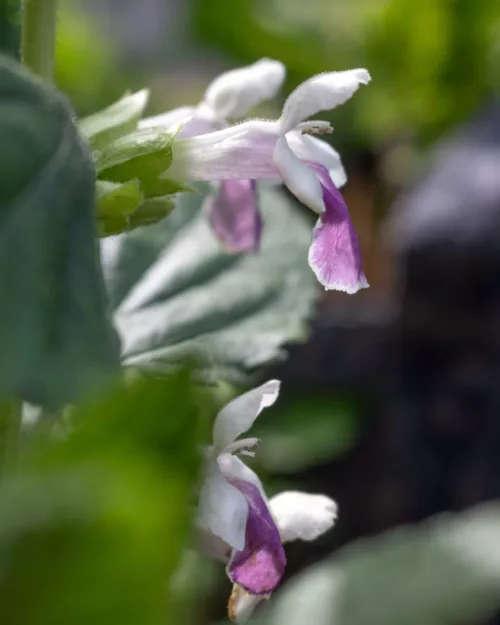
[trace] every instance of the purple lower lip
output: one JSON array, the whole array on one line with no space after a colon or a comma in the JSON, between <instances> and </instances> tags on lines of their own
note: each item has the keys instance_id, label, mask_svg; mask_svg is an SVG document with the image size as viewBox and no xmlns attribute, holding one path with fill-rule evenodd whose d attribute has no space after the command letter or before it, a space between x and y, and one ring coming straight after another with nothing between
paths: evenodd
<instances>
[{"instance_id":1,"label":"purple lower lip","mask_svg":"<svg viewBox=\"0 0 500 625\"><path fill-rule=\"evenodd\" d=\"M246 529L246 538L245 547L242 551L234 552L228 567L228 573L231 580L241 586L249 592L256 595L266 595L274 591L282 579L286 564L286 559L279 532L259 489L253 484L239 480L235 480L230 482L245 496L249 507L249 511Z\"/></svg>"}]
</instances>

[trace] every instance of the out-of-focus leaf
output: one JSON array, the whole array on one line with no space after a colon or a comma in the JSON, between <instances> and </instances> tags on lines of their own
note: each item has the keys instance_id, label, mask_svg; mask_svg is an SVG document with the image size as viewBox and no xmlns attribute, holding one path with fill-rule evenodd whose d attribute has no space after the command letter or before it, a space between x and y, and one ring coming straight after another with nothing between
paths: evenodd
<instances>
[{"instance_id":1,"label":"out-of-focus leaf","mask_svg":"<svg viewBox=\"0 0 500 625\"><path fill-rule=\"evenodd\" d=\"M137 230L102 243L104 270L109 293L115 308L115 320L123 341L122 359L126 364L163 369L194 355L201 360L204 370L211 379L224 378L238 384L249 381L249 376L256 368L284 358L285 343L305 338L316 291L315 279L307 263L307 252L311 238L311 225L289 198L276 189L262 188L260 196L265 225L262 248L258 254L230 254L222 248L211 231L204 211L199 209L203 198L193 195L180 196L175 212L154 227Z\"/></svg>"},{"instance_id":2,"label":"out-of-focus leaf","mask_svg":"<svg viewBox=\"0 0 500 625\"><path fill-rule=\"evenodd\" d=\"M221 576L220 562L206 558L193 550L185 552L178 568L173 575L171 587L175 613L178 619L177 623L194 623L203 618L206 608L206 603L216 588Z\"/></svg>"},{"instance_id":3,"label":"out-of-focus leaf","mask_svg":"<svg viewBox=\"0 0 500 625\"><path fill-rule=\"evenodd\" d=\"M95 175L89 151L82 142L73 123L74 114L59 93L35 79L16 64L0 58L0 289L3 294L0 309L0 393L17 392L33 403L58 403L74 399L81 392L88 391L115 371L118 360L117 338L110 324L95 239L94 189Z\"/></svg>"},{"instance_id":4,"label":"out-of-focus leaf","mask_svg":"<svg viewBox=\"0 0 500 625\"><path fill-rule=\"evenodd\" d=\"M101 236L107 236L119 233L127 229L130 222L130 216L141 204L143 200L143 196L138 181L132 181L124 183L113 183L105 181L98 181L96 186L97 202L98 229Z\"/></svg>"},{"instance_id":5,"label":"out-of-focus leaf","mask_svg":"<svg viewBox=\"0 0 500 625\"><path fill-rule=\"evenodd\" d=\"M259 461L267 471L282 473L303 471L310 467L332 459L350 449L357 439L359 423L354 402L335 400L329 395L322 396L308 395L304 397L294 396L291 401L280 401L273 411L272 418L257 421L251 433L261 440L258 456Z\"/></svg>"},{"instance_id":6,"label":"out-of-focus leaf","mask_svg":"<svg viewBox=\"0 0 500 625\"><path fill-rule=\"evenodd\" d=\"M166 380L139 379L110 393L101 401L72 414L73 429L66 438L42 447L40 440L32 442L36 449L27 452L21 472L12 478L5 478L0 487L0 621L8 625L103 625L115 621L123 625L163 625L177 622L175 612L180 608L177 597L172 597L170 580L180 561L190 530L190 501L199 466L198 446L203 442L202 416L187 374L183 372Z\"/></svg>"},{"instance_id":7,"label":"out-of-focus leaf","mask_svg":"<svg viewBox=\"0 0 500 625\"><path fill-rule=\"evenodd\" d=\"M302 625L308 621L319 625L419 625L442 625L481 622L500 606L500 504L490 504L460 515L444 515L413 528L401 528L376 538L359 541L344 548L329 560L306 571L288 585L277 599L264 622L274 625Z\"/></svg>"},{"instance_id":8,"label":"out-of-focus leaf","mask_svg":"<svg viewBox=\"0 0 500 625\"><path fill-rule=\"evenodd\" d=\"M0 52L14 55L18 52L19 44L19 21L19 4L14 0L5 0L0 5Z\"/></svg>"},{"instance_id":9,"label":"out-of-focus leaf","mask_svg":"<svg viewBox=\"0 0 500 625\"><path fill-rule=\"evenodd\" d=\"M125 182L135 179L140 181L142 191L145 197L150 197L172 193L172 185L171 181L158 178L167 171L172 161L172 144L175 135L157 128L145 128L128 134L106 145L100 150L94 151L94 158L99 178L105 180L113 182Z\"/></svg>"},{"instance_id":10,"label":"out-of-focus leaf","mask_svg":"<svg viewBox=\"0 0 500 625\"><path fill-rule=\"evenodd\" d=\"M78 125L81 132L91 143L93 147L100 147L135 130L148 102L149 93L147 89L144 89L131 95L126 95L118 101L105 109L80 120Z\"/></svg>"}]
</instances>

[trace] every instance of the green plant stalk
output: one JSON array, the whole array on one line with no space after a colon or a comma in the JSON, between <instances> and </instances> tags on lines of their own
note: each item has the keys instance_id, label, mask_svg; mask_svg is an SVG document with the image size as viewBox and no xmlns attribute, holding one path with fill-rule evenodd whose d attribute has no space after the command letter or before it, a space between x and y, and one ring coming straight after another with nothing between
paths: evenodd
<instances>
[{"instance_id":1,"label":"green plant stalk","mask_svg":"<svg viewBox=\"0 0 500 625\"><path fill-rule=\"evenodd\" d=\"M57 0L22 0L21 43L21 59L23 64L47 82L53 82L54 77Z\"/></svg>"}]
</instances>

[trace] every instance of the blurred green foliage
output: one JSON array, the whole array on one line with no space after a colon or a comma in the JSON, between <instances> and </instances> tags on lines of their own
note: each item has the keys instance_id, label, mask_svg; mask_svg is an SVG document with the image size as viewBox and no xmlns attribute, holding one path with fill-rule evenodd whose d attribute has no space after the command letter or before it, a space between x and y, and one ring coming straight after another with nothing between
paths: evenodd
<instances>
[{"instance_id":1,"label":"blurred green foliage","mask_svg":"<svg viewBox=\"0 0 500 625\"><path fill-rule=\"evenodd\" d=\"M17 56L19 45L20 32L19 23L19 2L16 0L3 0L0 3L0 53L4 53L13 56Z\"/></svg>"},{"instance_id":2,"label":"blurred green foliage","mask_svg":"<svg viewBox=\"0 0 500 625\"><path fill-rule=\"evenodd\" d=\"M346 107L342 107L332 115L336 145L345 149L373 148L400 135L411 136L422 142L428 142L470 113L497 89L500 76L500 3L488 0L384 0L308 0L195 0L195 30L201 40L224 51L238 63L252 61L262 56L277 58L286 64L289 72L287 90L315 73L367 66L374 81Z\"/></svg>"},{"instance_id":3,"label":"blurred green foliage","mask_svg":"<svg viewBox=\"0 0 500 625\"><path fill-rule=\"evenodd\" d=\"M71 428L63 439L48 437L44 422L24 451L22 464L14 475L4 477L0 488L0 621L6 625L29 625L106 624L114 620L124 625L161 625L177 623L175 611L181 607L178 596L172 598L170 580L177 567L190 536L191 503L199 468L199 446L207 440L209 397L193 388L187 370L167 379L136 378L120 385L100 399L70 412Z\"/></svg>"},{"instance_id":4,"label":"blurred green foliage","mask_svg":"<svg viewBox=\"0 0 500 625\"><path fill-rule=\"evenodd\" d=\"M286 394L272 410L272 414L258 420L251 433L261 439L257 459L265 470L275 474L297 473L340 457L354 446L358 437L360 422L358 402L349 397L341 398L329 393L305 393L295 392L288 400Z\"/></svg>"},{"instance_id":5,"label":"blurred green foliage","mask_svg":"<svg viewBox=\"0 0 500 625\"><path fill-rule=\"evenodd\" d=\"M69 96L77 112L81 115L89 114L113 101L129 88L127 77L118 67L119 58L117 49L110 34L104 30L93 16L85 12L74 3L61 0L58 15L58 25L56 45L56 83L59 89Z\"/></svg>"}]
</instances>

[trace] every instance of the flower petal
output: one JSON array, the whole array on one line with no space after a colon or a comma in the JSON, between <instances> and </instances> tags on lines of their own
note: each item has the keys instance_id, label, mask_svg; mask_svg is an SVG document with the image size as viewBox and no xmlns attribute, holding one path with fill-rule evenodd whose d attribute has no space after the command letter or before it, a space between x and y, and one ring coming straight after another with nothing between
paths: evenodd
<instances>
[{"instance_id":1,"label":"flower petal","mask_svg":"<svg viewBox=\"0 0 500 625\"><path fill-rule=\"evenodd\" d=\"M245 535L248 513L248 505L244 496L235 487L228 483L215 461L210 461L207 472L199 497L199 513L201 525L206 527L213 534L235 549L242 550L245 544Z\"/></svg>"},{"instance_id":2,"label":"flower petal","mask_svg":"<svg viewBox=\"0 0 500 625\"><path fill-rule=\"evenodd\" d=\"M327 169L334 184L338 188L342 187L347 181L347 176L343 167L340 156L337 151L332 148L330 144L323 140L308 135L304 135L297 131L291 131L286 134L287 142L294 153L300 160L318 163Z\"/></svg>"},{"instance_id":3,"label":"flower petal","mask_svg":"<svg viewBox=\"0 0 500 625\"><path fill-rule=\"evenodd\" d=\"M323 188L323 197L326 208L325 212L321 215L313 231L313 239L308 256L309 264L317 277L318 281L328 290L337 290L352 294L363 288L367 288L368 284L363 272L361 256L358 239L353 227L347 207L341 194L332 182L326 169L311 165L319 174Z\"/></svg>"},{"instance_id":4,"label":"flower petal","mask_svg":"<svg viewBox=\"0 0 500 625\"><path fill-rule=\"evenodd\" d=\"M239 458L233 454L224 452L217 457L217 461L220 469L227 481L231 483L234 481L242 481L250 483L257 487L264 499L267 499L262 484L256 473L251 469Z\"/></svg>"},{"instance_id":5,"label":"flower petal","mask_svg":"<svg viewBox=\"0 0 500 625\"><path fill-rule=\"evenodd\" d=\"M172 148L173 152L173 161L165 176L171 179L202 181L257 179L279 179L279 173L273 161L273 150L279 135L277 122L261 120L252 120L200 136L174 141Z\"/></svg>"},{"instance_id":6,"label":"flower petal","mask_svg":"<svg viewBox=\"0 0 500 625\"><path fill-rule=\"evenodd\" d=\"M258 605L268 597L261 596L250 593L235 583L228 603L228 615L231 620L236 623L245 623L250 617Z\"/></svg>"},{"instance_id":7,"label":"flower petal","mask_svg":"<svg viewBox=\"0 0 500 625\"><path fill-rule=\"evenodd\" d=\"M286 566L286 559L278 530L260 490L255 484L241 480L232 480L232 484L244 495L248 504L248 515L244 550L234 551L227 568L228 575L232 581L251 593L257 595L267 595L275 589L281 580Z\"/></svg>"},{"instance_id":8,"label":"flower petal","mask_svg":"<svg viewBox=\"0 0 500 625\"><path fill-rule=\"evenodd\" d=\"M278 396L280 388L280 380L270 380L262 385L243 394L228 403L219 413L214 423L213 430L213 438L214 448L216 452L222 451L226 446L235 441L239 435L249 430L260 413L263 409L272 405L276 400Z\"/></svg>"},{"instance_id":9,"label":"flower petal","mask_svg":"<svg viewBox=\"0 0 500 625\"><path fill-rule=\"evenodd\" d=\"M315 212L320 214L325 210L322 187L316 174L306 165L300 161L289 146L285 137L281 137L277 142L275 147L273 156L275 164L284 182L289 189L297 198L301 202Z\"/></svg>"},{"instance_id":10,"label":"flower petal","mask_svg":"<svg viewBox=\"0 0 500 625\"><path fill-rule=\"evenodd\" d=\"M138 128L158 127L162 126L168 129L175 127L182 124L180 129L176 136L178 138L186 138L194 136L206 134L216 129L213 121L209 118L199 114L198 109L191 107L181 107L157 116L146 118L139 121Z\"/></svg>"},{"instance_id":11,"label":"flower petal","mask_svg":"<svg viewBox=\"0 0 500 625\"><path fill-rule=\"evenodd\" d=\"M234 252L256 251L259 249L262 231L262 218L258 206L256 183L254 180L229 180L221 182L215 195L208 198L205 203L209 221L216 236L227 249Z\"/></svg>"},{"instance_id":12,"label":"flower petal","mask_svg":"<svg viewBox=\"0 0 500 625\"><path fill-rule=\"evenodd\" d=\"M286 491L270 499L269 507L277 524L283 542L299 539L307 541L314 540L332 527L337 517L337 504L327 496L291 491Z\"/></svg>"},{"instance_id":13,"label":"flower petal","mask_svg":"<svg viewBox=\"0 0 500 625\"><path fill-rule=\"evenodd\" d=\"M352 96L361 84L368 84L370 76L366 69L355 69L346 71L325 73L310 78L297 87L286 100L280 120L281 133L285 133L293 129L301 122L323 110L329 110L343 103Z\"/></svg>"},{"instance_id":14,"label":"flower petal","mask_svg":"<svg viewBox=\"0 0 500 625\"><path fill-rule=\"evenodd\" d=\"M180 107L158 115L139 120L138 125L138 129L163 126L168 128L187 121L196 114L196 108L194 107L184 106L186 107Z\"/></svg>"},{"instance_id":15,"label":"flower petal","mask_svg":"<svg viewBox=\"0 0 500 625\"><path fill-rule=\"evenodd\" d=\"M251 65L226 72L217 77L209 86L204 97L204 101L213 111L218 118L225 119L239 119L244 117L249 109L261 101L269 99L275 96L285 78L286 68L281 62L270 59L264 58Z\"/></svg>"}]
</instances>

